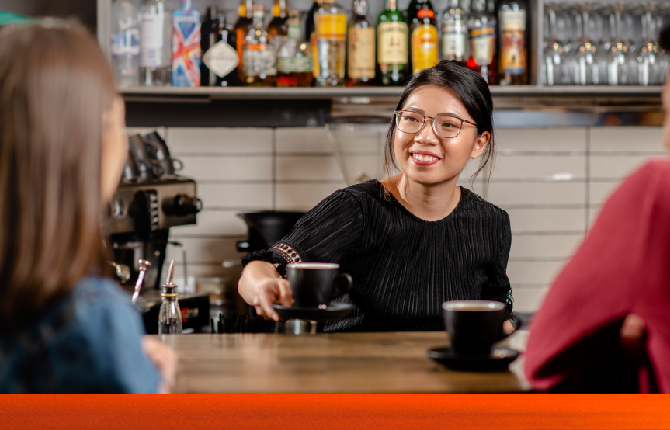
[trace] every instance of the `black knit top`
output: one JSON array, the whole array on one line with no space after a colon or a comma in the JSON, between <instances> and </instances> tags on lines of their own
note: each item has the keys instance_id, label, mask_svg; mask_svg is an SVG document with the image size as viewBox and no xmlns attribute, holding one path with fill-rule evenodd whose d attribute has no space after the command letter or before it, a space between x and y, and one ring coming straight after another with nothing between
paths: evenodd
<instances>
[{"instance_id":1,"label":"black knit top","mask_svg":"<svg viewBox=\"0 0 670 430\"><path fill-rule=\"evenodd\" d=\"M403 206L376 179L337 191L325 199L301 218L289 234L271 249L249 254L242 259L244 265L253 260L262 260L280 264L279 273L283 275L286 263L301 261L339 263L341 271L349 273L353 279L353 287L346 295L336 299L334 303L351 303L356 306L348 318L325 325L324 331L360 330L365 331L400 330L443 330L442 303L448 300L478 299L495 300L505 303L508 317L512 310L512 294L506 271L511 243L511 232L508 214L467 189L461 188L461 198L453 212L441 221L425 221L415 216Z\"/></svg>"}]
</instances>

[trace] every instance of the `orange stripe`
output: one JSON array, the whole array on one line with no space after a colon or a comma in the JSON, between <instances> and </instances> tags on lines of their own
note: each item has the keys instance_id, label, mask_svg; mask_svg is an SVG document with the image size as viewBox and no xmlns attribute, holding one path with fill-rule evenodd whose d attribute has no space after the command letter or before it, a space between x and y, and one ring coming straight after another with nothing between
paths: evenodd
<instances>
[{"instance_id":1,"label":"orange stripe","mask_svg":"<svg viewBox=\"0 0 670 430\"><path fill-rule=\"evenodd\" d=\"M125 396L30 396L10 395L0 397L1 428L67 430L93 427L139 429L164 428L195 429L297 429L442 429L589 429L604 428L621 429L636 428L653 429L670 428L670 396L619 395L615 396L537 395L237 395Z\"/></svg>"}]
</instances>

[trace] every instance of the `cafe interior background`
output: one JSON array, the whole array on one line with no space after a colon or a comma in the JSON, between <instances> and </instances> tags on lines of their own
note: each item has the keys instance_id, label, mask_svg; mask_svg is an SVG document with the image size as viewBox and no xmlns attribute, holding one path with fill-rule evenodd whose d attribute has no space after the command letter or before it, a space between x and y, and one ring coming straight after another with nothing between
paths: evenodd
<instances>
[{"instance_id":1,"label":"cafe interior background","mask_svg":"<svg viewBox=\"0 0 670 430\"><path fill-rule=\"evenodd\" d=\"M247 240L248 225L236 214L267 210L305 212L334 191L365 178L381 178L382 151L389 119L401 90L397 87L280 89L274 88L204 88L187 90L168 87L119 87L127 104L128 134L157 132L166 141L172 156L184 163L180 174L195 180L204 208L197 216L197 224L169 228L170 240L181 243L182 248L168 246L166 261L176 260L175 281L189 292L221 287L217 300L232 300L240 273L238 242ZM491 86L495 108L497 159L488 183L488 171L482 172L472 186L475 192L509 212L513 234L508 273L512 285L515 311L531 314L538 309L554 276L580 243L605 199L618 182L646 159L664 156L661 140L660 85L638 86L549 86L543 78L542 54L546 5L542 0L530 0L531 27L530 85L520 86ZM54 2L35 0L0 0L0 10L36 15L76 16L96 33L104 49L108 50L110 0L61 0ZM195 0L195 7L203 14L207 6L217 6L232 24L236 18L238 2L231 0ZM374 21L382 9L382 0L368 0L368 17ZM303 11L310 9L312 0L289 0L290 7ZM460 178L459 184L469 187L473 165ZM434 0L433 6L442 12L447 0ZM409 0L399 0L399 9L406 10ZM339 0L344 8L351 9L351 1ZM269 9L273 0L257 0ZM184 280L184 248L188 280Z\"/></svg>"}]
</instances>

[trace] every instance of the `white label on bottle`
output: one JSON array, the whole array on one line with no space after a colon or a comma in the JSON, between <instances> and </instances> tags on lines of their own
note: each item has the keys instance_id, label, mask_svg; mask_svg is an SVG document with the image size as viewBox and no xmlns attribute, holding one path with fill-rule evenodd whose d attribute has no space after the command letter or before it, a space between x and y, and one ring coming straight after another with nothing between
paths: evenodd
<instances>
[{"instance_id":1,"label":"white label on bottle","mask_svg":"<svg viewBox=\"0 0 670 430\"><path fill-rule=\"evenodd\" d=\"M220 77L224 77L237 67L239 60L237 52L229 45L225 41L220 41L215 44L204 54L203 59L204 64L215 74Z\"/></svg>"},{"instance_id":2,"label":"white label on bottle","mask_svg":"<svg viewBox=\"0 0 670 430\"><path fill-rule=\"evenodd\" d=\"M248 49L243 52L243 65L246 75L251 76L262 76L260 75L269 76L276 75L275 53L273 49L266 49L262 50L258 49Z\"/></svg>"},{"instance_id":3,"label":"white label on bottle","mask_svg":"<svg viewBox=\"0 0 670 430\"><path fill-rule=\"evenodd\" d=\"M488 65L491 63L494 50L495 40L495 26L492 22L483 26L470 29L470 38L472 45L472 51L475 62L479 65Z\"/></svg>"},{"instance_id":4,"label":"white label on bottle","mask_svg":"<svg viewBox=\"0 0 670 430\"><path fill-rule=\"evenodd\" d=\"M525 10L503 10L501 23L502 31L525 31Z\"/></svg>"},{"instance_id":5,"label":"white label on bottle","mask_svg":"<svg viewBox=\"0 0 670 430\"><path fill-rule=\"evenodd\" d=\"M459 34L455 34L443 34L443 57L449 59L458 58L463 59L465 55L466 43L466 37L465 33Z\"/></svg>"},{"instance_id":6,"label":"white label on bottle","mask_svg":"<svg viewBox=\"0 0 670 430\"><path fill-rule=\"evenodd\" d=\"M276 63L277 72L287 74L297 72L312 72L313 68L312 58L307 56L303 57L276 57L277 65Z\"/></svg>"},{"instance_id":7,"label":"white label on bottle","mask_svg":"<svg viewBox=\"0 0 670 430\"><path fill-rule=\"evenodd\" d=\"M126 29L117 34L113 35L112 52L113 55L136 55L140 54L140 34L139 30L135 28L136 29Z\"/></svg>"},{"instance_id":8,"label":"white label on bottle","mask_svg":"<svg viewBox=\"0 0 670 430\"><path fill-rule=\"evenodd\" d=\"M164 29L164 24L165 20L162 14L147 13L143 15L141 25L141 65L147 67L156 67L167 64L168 60L162 58L163 39Z\"/></svg>"}]
</instances>

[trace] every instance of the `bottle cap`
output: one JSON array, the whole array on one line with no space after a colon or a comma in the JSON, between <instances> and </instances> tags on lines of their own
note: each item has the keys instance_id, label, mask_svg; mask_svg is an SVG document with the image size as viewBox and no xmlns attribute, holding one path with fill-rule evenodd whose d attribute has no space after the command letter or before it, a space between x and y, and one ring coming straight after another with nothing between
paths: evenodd
<instances>
[{"instance_id":1,"label":"bottle cap","mask_svg":"<svg viewBox=\"0 0 670 430\"><path fill-rule=\"evenodd\" d=\"M162 287L161 297L177 297L178 295L177 290L178 286L173 283L174 267L174 260L172 260L169 267L166 282Z\"/></svg>"}]
</instances>

